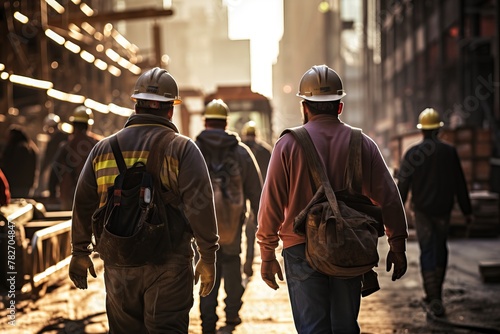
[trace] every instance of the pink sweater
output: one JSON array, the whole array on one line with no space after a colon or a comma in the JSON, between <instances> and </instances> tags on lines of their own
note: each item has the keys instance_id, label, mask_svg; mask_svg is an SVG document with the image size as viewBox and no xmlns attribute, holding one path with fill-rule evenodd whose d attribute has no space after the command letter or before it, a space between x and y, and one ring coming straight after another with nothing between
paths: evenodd
<instances>
[{"instance_id":1,"label":"pink sweater","mask_svg":"<svg viewBox=\"0 0 500 334\"><path fill-rule=\"evenodd\" d=\"M257 241L260 246L262 260L267 261L275 258L275 251L281 238L284 249L305 242L305 237L293 233L293 222L298 213L307 205L313 196L311 183L307 164L303 150L291 134L286 134L277 141L273 151L261 197L258 221ZM363 194L382 207L382 211L386 233L391 250L397 252L405 251L408 234L405 213L397 187L376 144L367 136L363 134L362 158ZM351 127L331 115L316 115L309 120L305 127L309 133L326 167L328 176L334 191L344 189L344 174L347 158Z\"/></svg>"}]
</instances>

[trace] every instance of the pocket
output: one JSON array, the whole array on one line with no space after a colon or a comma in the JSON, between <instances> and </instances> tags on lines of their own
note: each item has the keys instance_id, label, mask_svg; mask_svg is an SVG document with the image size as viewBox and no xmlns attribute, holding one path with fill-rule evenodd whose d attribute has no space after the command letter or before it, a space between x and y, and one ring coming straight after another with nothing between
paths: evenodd
<instances>
[{"instance_id":1,"label":"pocket","mask_svg":"<svg viewBox=\"0 0 500 334\"><path fill-rule=\"evenodd\" d=\"M305 244L298 245L288 248L283 251L285 262L285 271L287 278L296 280L303 281L310 277L310 276L316 272L308 263L306 259L305 252Z\"/></svg>"},{"instance_id":2,"label":"pocket","mask_svg":"<svg viewBox=\"0 0 500 334\"><path fill-rule=\"evenodd\" d=\"M178 282L182 282L184 279L184 277L188 277L190 274L190 267L192 267L190 263L170 262L167 261L167 263L160 265L156 266L156 270L160 270L158 271L161 272L160 279L172 279Z\"/></svg>"},{"instance_id":3,"label":"pocket","mask_svg":"<svg viewBox=\"0 0 500 334\"><path fill-rule=\"evenodd\" d=\"M138 266L153 262L155 259L160 258L157 251L162 242L165 228L165 224L150 224L147 222L143 222L139 230L131 236L124 237L115 234L107 229L107 226L104 227L98 250L104 260L109 264L121 266Z\"/></svg>"},{"instance_id":4,"label":"pocket","mask_svg":"<svg viewBox=\"0 0 500 334\"><path fill-rule=\"evenodd\" d=\"M91 225L93 238L92 239L92 243L94 247L94 248L98 245L103 229L105 219L105 215L107 206L105 205L96 210L93 214L91 218Z\"/></svg>"}]
</instances>

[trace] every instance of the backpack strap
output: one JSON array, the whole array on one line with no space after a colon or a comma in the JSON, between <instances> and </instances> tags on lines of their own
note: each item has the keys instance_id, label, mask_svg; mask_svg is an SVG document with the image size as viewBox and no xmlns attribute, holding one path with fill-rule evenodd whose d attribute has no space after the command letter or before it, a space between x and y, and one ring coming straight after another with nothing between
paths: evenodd
<instances>
[{"instance_id":1,"label":"backpack strap","mask_svg":"<svg viewBox=\"0 0 500 334\"><path fill-rule=\"evenodd\" d=\"M309 170L313 177L315 183L318 188L316 195L320 194L322 189L326 196L330 205L333 214L336 219L337 223L335 226L338 238L334 243L337 246L342 246L344 243L344 236L343 231L345 222L340 212L340 209L337 202L336 197L327 176L324 165L308 132L303 126L290 129L287 129L295 138L306 154L306 158ZM319 235L325 235L326 231L317 230ZM325 224L321 224L320 228L326 228Z\"/></svg>"},{"instance_id":2,"label":"backpack strap","mask_svg":"<svg viewBox=\"0 0 500 334\"><path fill-rule=\"evenodd\" d=\"M362 130L358 128L351 128L351 134L350 138L348 158L344 175L344 179L346 184L346 189L351 193L357 193L361 194L362 190L362 170L361 166L362 158L361 152L362 150Z\"/></svg>"},{"instance_id":3,"label":"backpack strap","mask_svg":"<svg viewBox=\"0 0 500 334\"><path fill-rule=\"evenodd\" d=\"M122 154L117 138L116 134L115 136L110 137L110 142L114 157L118 167L120 173L124 173L126 171L127 167Z\"/></svg>"},{"instance_id":4,"label":"backpack strap","mask_svg":"<svg viewBox=\"0 0 500 334\"><path fill-rule=\"evenodd\" d=\"M116 135L110 138L110 143L117 166L119 170L119 174L124 175L126 173L127 167L122 154ZM121 194L123 182L123 177L118 175L115 181L116 181L113 197L114 206L119 206L121 202Z\"/></svg>"},{"instance_id":5,"label":"backpack strap","mask_svg":"<svg viewBox=\"0 0 500 334\"><path fill-rule=\"evenodd\" d=\"M164 160L163 158L169 146L168 144L174 140L175 136L175 131L169 128L165 127L165 131L159 131L155 138L154 138L146 165L147 171L153 176L155 188L159 190L159 196L164 204L172 204L177 207L181 202L178 196L174 194L171 190L167 191L160 191L162 188L160 177L161 170ZM110 143L115 160L120 174L124 174L127 169L116 135L111 137L110 138ZM122 183L122 178L118 177L116 188L114 194L114 201L115 205L120 205Z\"/></svg>"}]
</instances>

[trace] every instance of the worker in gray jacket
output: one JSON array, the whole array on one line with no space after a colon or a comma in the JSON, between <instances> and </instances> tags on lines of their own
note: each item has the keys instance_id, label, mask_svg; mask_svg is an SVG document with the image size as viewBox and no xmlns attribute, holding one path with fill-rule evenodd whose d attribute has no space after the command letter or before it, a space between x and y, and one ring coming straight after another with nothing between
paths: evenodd
<instances>
[{"instance_id":1,"label":"worker in gray jacket","mask_svg":"<svg viewBox=\"0 0 500 334\"><path fill-rule=\"evenodd\" d=\"M104 260L104 277L106 289L106 309L111 333L188 333L189 312L193 304L193 280L201 279L200 296L207 296L214 286L216 252L218 248L218 239L212 189L209 174L202 154L192 140L179 134L177 128L171 121L175 105L180 103L177 83L165 69L154 68L145 72L138 78L132 98L135 102L135 114L130 117L122 130L115 134L128 168L140 160L146 164L155 143L154 139L168 132L174 132L173 139L165 144L163 161L158 178L165 190L170 190L181 202L175 207L186 220L164 222L181 228L174 241L176 246L167 252L150 254L153 263L139 266L120 266ZM92 252L92 216L95 211L106 204L107 192L119 172L113 154L110 142L110 136L98 142L89 155L78 180L75 196L72 220L72 257L69 269L69 276L77 288L87 289L87 271L96 276L94 267L90 256ZM190 244L194 236L200 257L193 274L193 250Z\"/></svg>"}]
</instances>

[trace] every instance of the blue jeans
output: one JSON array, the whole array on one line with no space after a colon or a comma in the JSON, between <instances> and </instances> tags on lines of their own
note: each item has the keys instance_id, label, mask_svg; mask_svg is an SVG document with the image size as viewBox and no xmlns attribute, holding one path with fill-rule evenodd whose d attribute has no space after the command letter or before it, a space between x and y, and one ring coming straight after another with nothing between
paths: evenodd
<instances>
[{"instance_id":1,"label":"blue jeans","mask_svg":"<svg viewBox=\"0 0 500 334\"><path fill-rule=\"evenodd\" d=\"M449 227L450 215L438 216L434 216L428 215L420 211L414 210L415 216L415 220L416 232L420 250L420 263L422 272L434 271L438 268L446 268L448 259L447 239Z\"/></svg>"},{"instance_id":2,"label":"blue jeans","mask_svg":"<svg viewBox=\"0 0 500 334\"><path fill-rule=\"evenodd\" d=\"M359 312L361 299L361 276L348 279L340 279L323 274L310 267L306 260L305 253L305 244L300 244L283 250L287 283L295 326L299 334L321 334L325 333L348 334L361 333L357 320Z\"/></svg>"}]
</instances>

